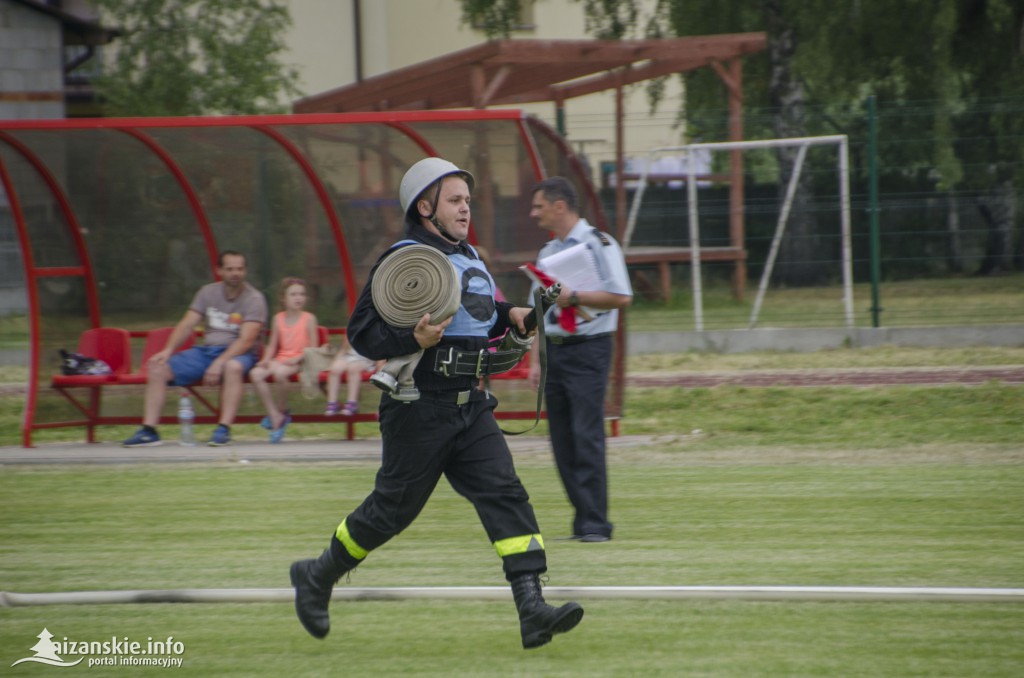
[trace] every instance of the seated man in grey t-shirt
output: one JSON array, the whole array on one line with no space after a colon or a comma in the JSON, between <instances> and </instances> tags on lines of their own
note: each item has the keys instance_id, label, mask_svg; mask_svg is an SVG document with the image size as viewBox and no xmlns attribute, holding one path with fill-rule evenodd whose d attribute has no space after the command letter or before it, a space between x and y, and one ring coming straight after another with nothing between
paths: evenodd
<instances>
[{"instance_id":1,"label":"seated man in grey t-shirt","mask_svg":"<svg viewBox=\"0 0 1024 678\"><path fill-rule=\"evenodd\" d=\"M164 348L149 359L147 366L148 370L142 426L133 436L122 443L126 447L155 446L162 442L156 427L165 401L168 384L187 385L199 383L208 386L221 386L219 422L208 444L212 446L228 445L231 441L230 426L236 416L244 391L244 377L257 361L260 333L267 320L267 305L264 295L246 282L246 257L239 252L225 251L220 254L217 272L221 281L204 285L196 294L189 308L173 330ZM178 353L174 352L195 330L201 322L204 327L204 344Z\"/></svg>"}]
</instances>

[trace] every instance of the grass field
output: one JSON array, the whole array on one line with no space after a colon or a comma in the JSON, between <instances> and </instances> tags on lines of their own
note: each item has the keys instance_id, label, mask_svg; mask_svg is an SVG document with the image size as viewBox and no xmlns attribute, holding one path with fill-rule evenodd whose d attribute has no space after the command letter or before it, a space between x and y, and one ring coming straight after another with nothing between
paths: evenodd
<instances>
[{"instance_id":1,"label":"grass field","mask_svg":"<svg viewBox=\"0 0 1024 678\"><path fill-rule=\"evenodd\" d=\"M884 327L891 327L1024 324L1024 274L1016 273L1003 276L948 276L941 278L882 282L879 288L880 324ZM837 285L795 288L770 287L765 295L756 327L808 328L843 327L846 323L842 288ZM638 296L628 312L628 326L631 331L691 331L695 327L693 314L694 302L686 267L676 267L677 284L670 303ZM759 272L753 272L743 300L735 300L730 283L725 278L706 278L703 289L704 328L708 330L747 328L756 298ZM853 320L856 327L871 327L873 320L871 311L872 297L870 284L858 283L853 286Z\"/></svg>"},{"instance_id":2,"label":"grass field","mask_svg":"<svg viewBox=\"0 0 1024 678\"><path fill-rule=\"evenodd\" d=\"M1006 275L945 277L883 282L879 290L881 327L968 326L1024 324L1024 273L1011 273ZM842 286L835 284L819 287L770 287L763 300L757 326L763 328L838 328L846 325ZM643 287L637 284L635 301L628 311L629 331L690 331L694 330L693 299L687 266L676 266L672 300L668 302L646 295ZM734 298L728 275L706 276L703 288L704 327L708 330L740 329L747 328L757 294L760 272L752 270L743 301ZM28 345L29 322L26 316L0 316L0 349L25 349ZM104 318L107 325L133 330L144 330L174 322L176 318L154 318L137 312L124 316L110 314ZM859 281L853 288L854 326L861 328L872 327L871 286ZM50 317L50 331L59 334L61 325L58 318ZM72 338L81 331L81 319L69 318L73 325ZM724 264L721 274L732 268Z\"/></svg>"},{"instance_id":3,"label":"grass field","mask_svg":"<svg viewBox=\"0 0 1024 678\"><path fill-rule=\"evenodd\" d=\"M333 632L324 643L307 637L287 604L54 606L0 610L0 665L26 657L44 626L59 639L174 638L184 644L185 675L298 676L351 674L400 675L635 676L657 675L1016 676L1024 659L1024 606L1011 604L666 602L586 601L587 615L579 628L537 652L520 650L513 603L428 601L335 603ZM1024 584L1024 454L1016 445L929 445L895 454L885 450L754 448L717 452L671 445L615 451L610 462L616 539L607 544L587 545L554 540L569 526L569 510L546 453L529 454L517 460L547 536L551 585L845 585L1015 587ZM1 478L0 577L6 590L41 591L208 587L287 587L287 564L321 549L337 521L361 499L373 481L373 464L330 464L6 468ZM469 505L443 483L418 521L351 575L353 586L502 585L500 566ZM125 675L126 669L93 667L88 675ZM13 675L29 675L24 664Z\"/></svg>"},{"instance_id":4,"label":"grass field","mask_svg":"<svg viewBox=\"0 0 1024 678\"><path fill-rule=\"evenodd\" d=\"M920 388L900 387L881 389L847 388L770 389L730 387L707 389L627 389L622 433L687 433L698 427L708 434L704 444L719 446L846 440L848 445L899 446L943 433L933 422L952 419L968 429L959 436L966 441L1020 441L1019 421L1024 420L1024 404L1020 387L990 384L979 387ZM1024 365L1024 347L917 348L884 346L875 348L830 350L812 353L762 352L738 354L685 353L635 356L627 360L626 375L676 372L817 369L964 367ZM20 424L25 398L15 389L9 389L6 396L0 395L0 446L21 444ZM141 411L141 389L112 389L105 394L104 409L137 417ZM293 424L289 429L288 438L342 439L342 426ZM37 444L85 441L81 428L38 429L32 437ZM535 394L522 390L511 400L502 399L501 409L533 410ZM27 372L24 367L0 366L0 384L24 384ZM235 440L265 440L267 432L255 425L233 426ZM118 441L130 436L136 427L100 427L98 434L101 440ZM41 408L62 408L64 419L74 414L62 399L52 394L40 403ZM357 424L357 437L379 437L375 423ZM376 390L367 388L362 395L364 411L375 407ZM320 401L306 401L295 392L291 401L297 407L320 407ZM250 388L246 402L251 411L259 411L259 402ZM509 422L506 427L515 431L527 428L527 422ZM174 404L170 398L165 411L173 415ZM534 433L545 434L543 421Z\"/></svg>"},{"instance_id":5,"label":"grass field","mask_svg":"<svg viewBox=\"0 0 1024 678\"><path fill-rule=\"evenodd\" d=\"M609 466L615 539L604 545L557 541L570 527L570 511L548 452L529 452L516 457L546 537L552 586L675 585L770 585L1024 587L1024 387L992 383L973 387L628 389L624 432L654 435L649 446L613 446ZM30 655L44 626L59 640L164 639L169 635L184 645L182 676L330 676L355 674L445 676L1018 676L1024 663L1024 605L1008 603L896 603L589 600L581 626L542 649L522 651L513 604L509 602L440 601L346 602L332 605L334 629L326 641L316 642L300 628L290 604L96 605L0 609L0 663L6 675L35 675L54 670L13 662ZM0 473L0 589L20 592L168 588L286 588L288 563L320 552L338 521L367 494L377 467L372 462L6 467ZM417 522L352 573L349 586L502 586L501 567L470 506L443 482ZM629 370L1021 364L1023 349L920 351L881 349L801 355L778 354L649 356ZM17 397L0 398L0 431L16 432ZM92 676L138 675L139 668L78 666Z\"/></svg>"}]
</instances>

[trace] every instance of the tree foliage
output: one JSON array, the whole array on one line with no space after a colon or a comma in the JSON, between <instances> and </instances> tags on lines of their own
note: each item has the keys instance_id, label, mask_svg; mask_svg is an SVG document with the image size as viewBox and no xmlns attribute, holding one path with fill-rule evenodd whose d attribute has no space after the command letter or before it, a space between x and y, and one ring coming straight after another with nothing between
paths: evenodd
<instances>
[{"instance_id":1,"label":"tree foliage","mask_svg":"<svg viewBox=\"0 0 1024 678\"><path fill-rule=\"evenodd\" d=\"M756 112L767 109L784 116L789 103L781 93L788 87L802 90L805 105L841 108L861 105L869 93L888 106L919 106L925 101L933 110L928 126L936 141L927 160L945 185L954 185L965 176L957 162L962 155L951 147L957 114L964 104L1024 93L1024 4L1011 0L908 0L899 3L877 0L659 0L647 26L647 34L689 36L766 30L770 44L767 58L747 58L744 65L745 105ZM723 108L722 82L708 68L687 74L687 117L700 121ZM994 137L1011 122L1001 116L994 123ZM642 0L620 0L619 5L643 6ZM599 11L590 13L595 20L606 22ZM764 120L755 114L752 124L764 126Z\"/></svg>"},{"instance_id":2,"label":"tree foliage","mask_svg":"<svg viewBox=\"0 0 1024 678\"><path fill-rule=\"evenodd\" d=\"M617 0L582 0L584 7L586 31L600 39L621 39L630 37L636 27L639 15L639 9L636 4L632 2L624 3Z\"/></svg>"},{"instance_id":3,"label":"tree foliage","mask_svg":"<svg viewBox=\"0 0 1024 678\"><path fill-rule=\"evenodd\" d=\"M134 116L175 116L209 114L256 114L282 111L280 96L297 96L297 72L280 61L284 47L283 32L292 22L287 7L277 0L96 0L104 13L106 22L115 24L124 32L114 45L114 54L95 83L107 114Z\"/></svg>"},{"instance_id":4,"label":"tree foliage","mask_svg":"<svg viewBox=\"0 0 1024 678\"><path fill-rule=\"evenodd\" d=\"M864 103L869 94L876 97L881 113L879 163L898 173L891 178L949 193L952 202L966 193L991 227L990 252L981 272L1008 269L1014 236L1024 215L1020 188L1024 183L1024 105L1024 3L1014 0L704 0L576 0L583 3L589 33L600 38L623 38L642 31L645 37L686 36L758 31L768 33L768 51L744 59L744 106L745 136L755 138L845 133L863 141L866 134ZM689 136L712 140L728 139L725 87L712 69L699 69L685 75L686 101L679 118L686 120ZM780 260L815 255L784 251L798 241L814 244L814 218L797 216ZM519 0L462 0L481 9ZM785 282L814 282L822 272L811 270ZM778 162L784 178L793 160L780 151ZM1017 237L1017 266L1024 266L1024 238Z\"/></svg>"},{"instance_id":5,"label":"tree foliage","mask_svg":"<svg viewBox=\"0 0 1024 678\"><path fill-rule=\"evenodd\" d=\"M671 34L686 35L765 30L769 40L768 59L748 59L745 66L745 103L748 109L767 110L769 116L749 116L748 137L771 128L774 136L840 132L864 136L863 100L874 94L885 116L880 132L880 163L941 191L981 194L975 203L992 229L989 255L982 267L983 272L1009 268L1012 248L1013 215L1014 194L1024 182L1019 158L1024 156L1024 122L1019 99L1024 90L1024 4L1011 0L909 0L895 4L884 0L760 0L756 2L709 0L658 0ZM696 72L687 78L687 117L693 125L726 123L714 110L721 107L722 88L712 73ZM806 115L812 106L818 116ZM713 136L724 138L719 127Z\"/></svg>"},{"instance_id":6,"label":"tree foliage","mask_svg":"<svg viewBox=\"0 0 1024 678\"><path fill-rule=\"evenodd\" d=\"M523 8L523 0L459 0L462 8L462 22L469 25L481 27L488 39L495 39L508 38L517 24Z\"/></svg>"},{"instance_id":7,"label":"tree foliage","mask_svg":"<svg viewBox=\"0 0 1024 678\"><path fill-rule=\"evenodd\" d=\"M622 39L630 36L636 27L640 14L639 8L635 0L572 0L583 4L585 23L585 30L599 39ZM462 23L481 27L489 39L510 37L514 28L518 25L522 11L529 0L459 0L462 10Z\"/></svg>"}]
</instances>

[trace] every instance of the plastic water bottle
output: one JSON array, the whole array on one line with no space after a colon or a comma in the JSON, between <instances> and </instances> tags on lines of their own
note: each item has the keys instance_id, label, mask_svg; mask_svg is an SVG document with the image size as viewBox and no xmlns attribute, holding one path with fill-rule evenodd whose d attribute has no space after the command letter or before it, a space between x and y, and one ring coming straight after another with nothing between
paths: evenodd
<instances>
[{"instance_id":1,"label":"plastic water bottle","mask_svg":"<svg viewBox=\"0 0 1024 678\"><path fill-rule=\"evenodd\" d=\"M191 400L187 392L183 392L179 401L178 419L180 431L180 446L195 446L196 442L193 423L195 416Z\"/></svg>"}]
</instances>

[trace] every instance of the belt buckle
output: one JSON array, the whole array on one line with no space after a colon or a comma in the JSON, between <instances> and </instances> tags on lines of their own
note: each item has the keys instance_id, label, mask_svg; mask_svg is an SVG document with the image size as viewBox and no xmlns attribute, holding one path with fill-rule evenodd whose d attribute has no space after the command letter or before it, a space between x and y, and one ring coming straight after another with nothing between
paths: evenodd
<instances>
[{"instance_id":1,"label":"belt buckle","mask_svg":"<svg viewBox=\"0 0 1024 678\"><path fill-rule=\"evenodd\" d=\"M482 376L482 366L484 361L484 357L487 352L486 349L480 349L478 356L474 377L478 378Z\"/></svg>"},{"instance_id":2,"label":"belt buckle","mask_svg":"<svg viewBox=\"0 0 1024 678\"><path fill-rule=\"evenodd\" d=\"M448 366L453 364L455 359L454 356L454 346L450 346L449 348L447 360L442 359L438 361L440 371L443 376L447 377L452 376L448 370Z\"/></svg>"},{"instance_id":3,"label":"belt buckle","mask_svg":"<svg viewBox=\"0 0 1024 678\"><path fill-rule=\"evenodd\" d=\"M467 404L470 400L471 390L467 390L458 392L456 400L456 404L460 406Z\"/></svg>"}]
</instances>

